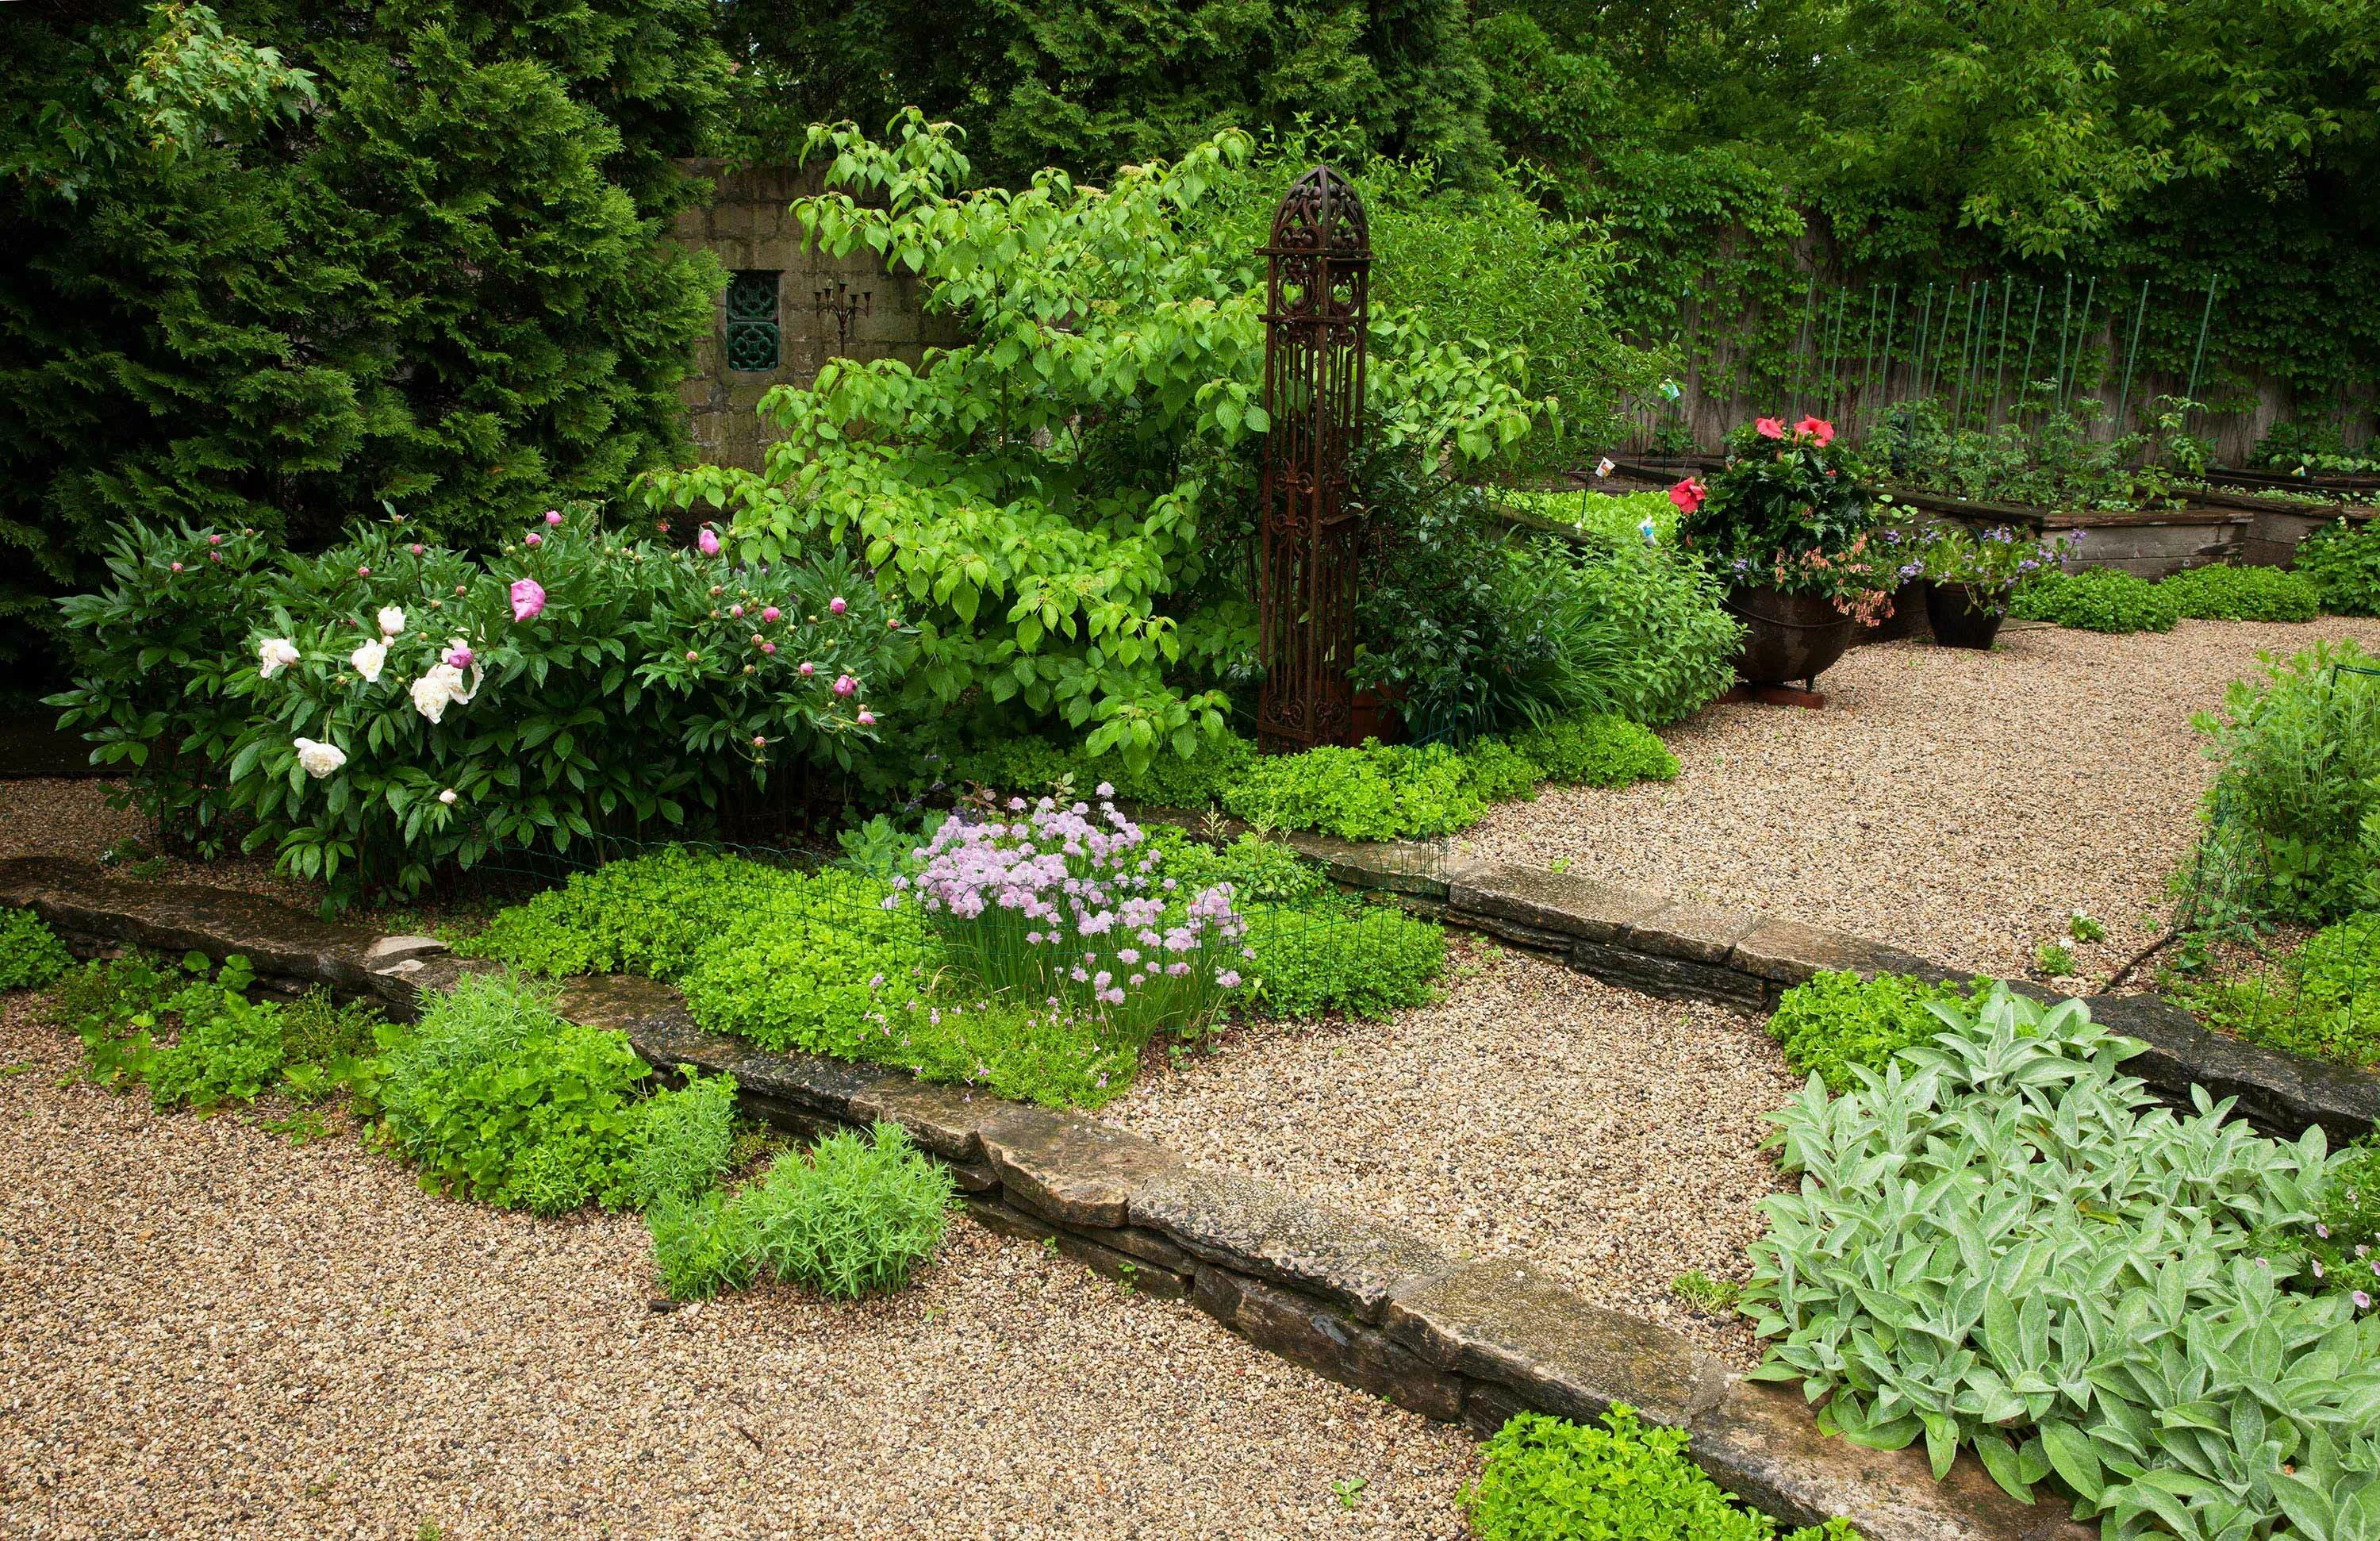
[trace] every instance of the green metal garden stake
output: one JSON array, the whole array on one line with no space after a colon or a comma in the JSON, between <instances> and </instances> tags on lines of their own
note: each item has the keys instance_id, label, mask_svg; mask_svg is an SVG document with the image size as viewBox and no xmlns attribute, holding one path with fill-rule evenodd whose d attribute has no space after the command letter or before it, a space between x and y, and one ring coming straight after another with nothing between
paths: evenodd
<instances>
[{"instance_id":1,"label":"green metal garden stake","mask_svg":"<svg viewBox=\"0 0 2380 1541\"><path fill-rule=\"evenodd\" d=\"M2064 407L2066 382L2064 373L2069 331L2071 319L2071 273L2069 269L2065 275L2065 287L2061 309L2061 322L2058 347L2058 373L2056 379L2056 399L2061 411Z\"/></svg>"},{"instance_id":2,"label":"green metal garden stake","mask_svg":"<svg viewBox=\"0 0 2380 1541\"><path fill-rule=\"evenodd\" d=\"M1916 332L1915 346L1911 370L1912 400L1923 400L1924 363L1925 345L1930 335L1930 322L1935 285L1929 283Z\"/></svg>"},{"instance_id":3,"label":"green metal garden stake","mask_svg":"<svg viewBox=\"0 0 2380 1541\"><path fill-rule=\"evenodd\" d=\"M2185 394L2185 400L2194 403L2197 399L2197 386L2211 313L2212 301L2215 296L2218 274L2211 272L2202 315L2202 324L2193 356L2193 360Z\"/></svg>"},{"instance_id":4,"label":"green metal garden stake","mask_svg":"<svg viewBox=\"0 0 2380 1541\"><path fill-rule=\"evenodd\" d=\"M2124 431L2130 385L2137 360L2137 354L2151 280L2144 278L2140 298L2136 305L2135 322L2127 353L2122 386L2119 394L2119 408L2112 431L2119 437Z\"/></svg>"},{"instance_id":5,"label":"green metal garden stake","mask_svg":"<svg viewBox=\"0 0 2380 1541\"><path fill-rule=\"evenodd\" d=\"M1995 368L1995 382L1990 417L1986 420L1986 428L1993 426L2000 419L2006 358L2008 353L2008 331L2012 307L2013 292L2012 282L2004 271L2002 280L2003 296L2001 331Z\"/></svg>"},{"instance_id":6,"label":"green metal garden stake","mask_svg":"<svg viewBox=\"0 0 2380 1541\"><path fill-rule=\"evenodd\" d=\"M2036 302L2028 336L2028 345L2023 374L2020 383L2020 407L2029 392L2037 339L2046 295L2045 286L2036 283Z\"/></svg>"}]
</instances>

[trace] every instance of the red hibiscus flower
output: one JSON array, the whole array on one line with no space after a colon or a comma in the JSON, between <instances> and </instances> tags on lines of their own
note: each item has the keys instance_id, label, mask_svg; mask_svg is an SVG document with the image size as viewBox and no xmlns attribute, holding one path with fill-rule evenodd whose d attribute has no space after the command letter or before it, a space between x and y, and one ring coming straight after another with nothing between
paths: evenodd
<instances>
[{"instance_id":1,"label":"red hibiscus flower","mask_svg":"<svg viewBox=\"0 0 2380 1541\"><path fill-rule=\"evenodd\" d=\"M1695 512L1706 499L1707 490L1699 480L1690 476L1672 485L1668 491L1668 496L1677 509L1683 515L1690 515Z\"/></svg>"},{"instance_id":2,"label":"red hibiscus flower","mask_svg":"<svg viewBox=\"0 0 2380 1541\"><path fill-rule=\"evenodd\" d=\"M1774 418L1761 418L1755 420L1755 429L1758 435L1766 439L1778 440L1785 437L1785 429L1780 419Z\"/></svg>"},{"instance_id":3,"label":"red hibiscus flower","mask_svg":"<svg viewBox=\"0 0 2380 1541\"><path fill-rule=\"evenodd\" d=\"M1797 436L1806 436L1812 438L1820 448L1827 446L1835 435L1836 430L1831 423L1812 416L1806 416L1793 427Z\"/></svg>"}]
</instances>

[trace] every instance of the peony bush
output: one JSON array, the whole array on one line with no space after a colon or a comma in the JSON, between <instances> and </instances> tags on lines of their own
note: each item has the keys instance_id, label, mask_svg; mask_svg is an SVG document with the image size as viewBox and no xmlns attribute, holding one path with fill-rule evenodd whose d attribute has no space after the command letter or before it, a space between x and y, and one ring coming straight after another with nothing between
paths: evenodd
<instances>
[{"instance_id":1,"label":"peony bush","mask_svg":"<svg viewBox=\"0 0 2380 1541\"><path fill-rule=\"evenodd\" d=\"M65 603L78 660L75 687L51 700L94 746L94 763L123 767L142 809L205 851L273 848L287 872L327 880L343 899L371 884L415 892L443 864L468 867L502 849L566 848L598 832L681 826L731 793L802 765L853 767L879 737L878 692L890 693L913 656L914 637L866 572L838 554L764 567L625 537L581 506L552 512L485 561L410 540L399 523L364 527L350 542L315 558L275 554L251 534L129 525L110 554L111 584Z\"/></svg>"}]
</instances>

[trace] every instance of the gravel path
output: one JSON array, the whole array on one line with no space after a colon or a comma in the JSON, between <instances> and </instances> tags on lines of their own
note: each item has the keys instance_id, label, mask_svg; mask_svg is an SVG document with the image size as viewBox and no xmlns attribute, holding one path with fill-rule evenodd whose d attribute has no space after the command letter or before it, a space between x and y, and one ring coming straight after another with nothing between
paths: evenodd
<instances>
[{"instance_id":1,"label":"gravel path","mask_svg":"<svg viewBox=\"0 0 2380 1541\"><path fill-rule=\"evenodd\" d=\"M2380 649L2380 621L2329 618L2302 625L2182 622L2174 633L2108 637L2048 627L2012 632L1989 654L1901 641L1857 648L1824 675L1825 710L1725 704L1663 734L1683 766L1678 781L1621 790L1548 789L1536 802L1501 805L1462 838L1471 853L1537 866L1571 856L1575 872L1702 900L1815 919L1961 968L2017 970L2082 907L2108 927L2105 942L2074 948L2086 975L2101 978L2165 926L2168 879L2195 841L2197 803L2213 771L2189 716L2219 707L2227 681L2256 673L2259 649L2293 653L2321 637L2349 637Z\"/></svg>"},{"instance_id":2,"label":"gravel path","mask_svg":"<svg viewBox=\"0 0 2380 1541\"><path fill-rule=\"evenodd\" d=\"M122 783L91 779L0 780L0 858L43 855L96 861L119 842L130 839L151 846L155 836L152 820L133 808L109 807L109 797ZM161 880L200 883L273 895L311 907L322 892L277 876L269 852L261 855L236 854L204 864L168 856L146 874Z\"/></svg>"},{"instance_id":3,"label":"gravel path","mask_svg":"<svg viewBox=\"0 0 2380 1541\"><path fill-rule=\"evenodd\" d=\"M1798 1088L1759 1022L1714 1006L1641 996L1526 954L1458 939L1454 977L1442 1004L1398 1013L1391 1022L1236 1028L1218 1050L1152 1074L1101 1115L1170 1147L1196 1164L1272 1179L1308 1195L1394 1219L1455 1256L1525 1256L1598 1304L1669 1325L1747 1368L1758 1356L1745 1328L1693 1312L1670 1289L1687 1268L1732 1280L1744 1275L1743 1249L1763 1229L1755 1204L1780 1181L1760 1145L1772 1128L1764 1116Z\"/></svg>"},{"instance_id":4,"label":"gravel path","mask_svg":"<svg viewBox=\"0 0 2380 1541\"><path fill-rule=\"evenodd\" d=\"M73 1040L34 1022L20 995L0 998L0 1516L6 1536L1451 1536L1463 1534L1454 1495L1477 1468L1471 1439L1255 1351L1188 1307L1125 1294L1074 1264L958 1223L944 1255L907 1293L855 1308L772 1287L716 1304L656 1315L648 1242L632 1218L543 1222L423 1195L403 1169L344 1138L297 1149L249 1119L152 1114L144 1100L58 1083L74 1066ZM1354 1511L1340 1508L1332 1483L1365 1481Z\"/></svg>"}]
</instances>

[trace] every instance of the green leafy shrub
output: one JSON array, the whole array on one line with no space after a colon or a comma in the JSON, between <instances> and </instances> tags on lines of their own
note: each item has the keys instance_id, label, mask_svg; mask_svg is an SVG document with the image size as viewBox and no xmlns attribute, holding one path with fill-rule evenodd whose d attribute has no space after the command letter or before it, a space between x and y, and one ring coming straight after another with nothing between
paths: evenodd
<instances>
[{"instance_id":1,"label":"green leafy shrub","mask_svg":"<svg viewBox=\"0 0 2380 1541\"><path fill-rule=\"evenodd\" d=\"M722 1161L733 1139L727 1111L734 1089L701 1081L639 1099L638 1091L650 1074L621 1033L565 1021L540 991L508 978L471 975L431 1001L415 1025L382 1030L384 1055L358 1098L361 1110L375 1116L379 1139L419 1166L422 1185L546 1216L566 1212L593 1201L610 1209L635 1203L658 1175L690 1171L713 1149Z\"/></svg>"},{"instance_id":2,"label":"green leafy shrub","mask_svg":"<svg viewBox=\"0 0 2380 1541\"><path fill-rule=\"evenodd\" d=\"M1670 541L1649 546L1636 539L1616 539L1589 551L1552 540L1531 542L1514 551L1506 602L1544 606L1560 632L1559 655L1574 682L1554 695L1572 715L1615 714L1654 727L1688 717L1731 687L1742 628L1724 606L1728 589L1687 547Z\"/></svg>"},{"instance_id":3,"label":"green leafy shrub","mask_svg":"<svg viewBox=\"0 0 2380 1541\"><path fill-rule=\"evenodd\" d=\"M565 885L498 912L483 930L457 941L456 952L498 960L532 974L556 977L573 974L626 972L673 981L690 966L698 951L738 917L799 890L805 880L800 875L747 858L673 847L650 855L613 862L572 876Z\"/></svg>"},{"instance_id":4,"label":"green leafy shrub","mask_svg":"<svg viewBox=\"0 0 2380 1541\"><path fill-rule=\"evenodd\" d=\"M2335 524L2310 534L2300 545L2295 556L2296 570L2315 586L2323 611L2340 615L2380 615L2380 520L2367 520L2358 527L2343 517Z\"/></svg>"},{"instance_id":5,"label":"green leafy shrub","mask_svg":"<svg viewBox=\"0 0 2380 1541\"><path fill-rule=\"evenodd\" d=\"M1325 871L1283 842L1245 833L1220 848L1194 839L1172 826L1151 825L1152 843L1162 852L1162 868L1188 889L1230 884L1236 901L1245 904L1294 905L1335 893Z\"/></svg>"},{"instance_id":6,"label":"green leafy shrub","mask_svg":"<svg viewBox=\"0 0 2380 1541\"><path fill-rule=\"evenodd\" d=\"M501 849L566 849L598 831L678 826L790 765L855 766L878 734L869 702L899 678L915 648L864 570L838 554L758 570L605 531L589 508L552 513L483 561L405 539L399 527L373 524L319 558L274 557L248 536L128 523L109 554L110 586L65 603L79 667L75 688L51 699L107 763L128 772L135 801L170 831L220 844L235 819L250 820L247 848L274 847L284 868L350 896L369 882L418 891L441 867L468 867Z\"/></svg>"},{"instance_id":7,"label":"green leafy shrub","mask_svg":"<svg viewBox=\"0 0 2380 1541\"><path fill-rule=\"evenodd\" d=\"M1623 717L1608 715L1562 719L1523 734L1514 745L1520 753L1541 769L1547 780L1566 783L1618 788L1641 780L1672 781L1680 771L1679 762L1656 734Z\"/></svg>"},{"instance_id":8,"label":"green leafy shrub","mask_svg":"<svg viewBox=\"0 0 2380 1541\"><path fill-rule=\"evenodd\" d=\"M627 1183L629 1202L641 1208L667 1200L695 1198L710 1191L732 1170L735 1149L736 1082L730 1074L689 1074L682 1086L640 1105Z\"/></svg>"},{"instance_id":9,"label":"green leafy shrub","mask_svg":"<svg viewBox=\"0 0 2380 1541\"><path fill-rule=\"evenodd\" d=\"M2181 618L2234 621L2301 622L2313 619L2320 611L2320 593L2314 583L2302 574L2263 566L2238 566L2216 564L2190 569L2165 578L2158 587L2176 601L2177 613Z\"/></svg>"},{"instance_id":10,"label":"green leafy shrub","mask_svg":"<svg viewBox=\"0 0 2380 1541\"><path fill-rule=\"evenodd\" d=\"M2258 916L2323 924L2365 905L2380 907L2380 664L2350 640L2319 643L2286 661L2264 654L2264 679L2231 683L2220 714L2196 714L2192 725L2211 735L2221 768L2208 796L2208 827L2194 863L2200 886L2213 885L2221 903Z\"/></svg>"},{"instance_id":11,"label":"green leafy shrub","mask_svg":"<svg viewBox=\"0 0 2380 1541\"><path fill-rule=\"evenodd\" d=\"M733 1195L662 1205L648 1214L664 1288L675 1299L704 1298L742 1286L761 1276L801 1284L836 1300L899 1290L941 1244L956 1191L948 1170L917 1150L899 1124L880 1122L868 1141L846 1130L822 1139L808 1152L787 1152L756 1183Z\"/></svg>"},{"instance_id":12,"label":"green leafy shrub","mask_svg":"<svg viewBox=\"0 0 2380 1541\"><path fill-rule=\"evenodd\" d=\"M1483 816L1490 803L1465 753L1445 746L1384 746L1374 741L1356 748L1324 746L1293 756L1257 757L1241 779L1226 789L1222 801L1227 811L1263 828L1313 831L1351 840L1374 841L1434 836L1467 827Z\"/></svg>"},{"instance_id":13,"label":"green leafy shrub","mask_svg":"<svg viewBox=\"0 0 2380 1541\"><path fill-rule=\"evenodd\" d=\"M1050 176L1017 190L978 185L953 127L911 111L880 143L847 123L814 127L804 149L826 165L824 190L796 202L793 215L817 247L840 258L858 251L917 275L929 309L953 318L968 340L925 359L834 360L806 386L772 388L759 406L774 439L761 473L711 465L654 475L646 491L657 511L725 507L741 560L773 564L847 546L867 559L885 597L918 615L920 664L904 679L904 704L919 711L977 698L1084 732L1089 750L1144 762L1163 745L1187 748L1222 734L1224 698L1213 686L1244 661L1249 622L1237 564L1217 547L1242 540L1257 476L1253 440L1269 427L1262 399L1264 285L1252 247L1232 254L1204 239L1201 205L1218 201L1254 151L1248 136L1232 130L1087 182ZM1441 341L1420 318L1375 304L1367 388L1372 443L1482 461L1527 435L1548 405L1523 393L1527 360L1518 349ZM1177 618L1233 606L1243 624L1184 624Z\"/></svg>"},{"instance_id":14,"label":"green leafy shrub","mask_svg":"<svg viewBox=\"0 0 2380 1541\"><path fill-rule=\"evenodd\" d=\"M1249 910L1246 941L1255 957L1247 965L1261 1009L1271 1014L1298 1019L1334 1010L1383 1020L1395 1010L1426 1004L1436 998L1436 982L1445 965L1446 940L1443 929L1389 905L1338 898L1294 907L1257 905Z\"/></svg>"},{"instance_id":15,"label":"green leafy shrub","mask_svg":"<svg viewBox=\"0 0 2380 1541\"><path fill-rule=\"evenodd\" d=\"M32 910L10 907L0 910L0 989L46 987L72 966L73 958L57 938Z\"/></svg>"},{"instance_id":16,"label":"green leafy shrub","mask_svg":"<svg viewBox=\"0 0 2380 1541\"><path fill-rule=\"evenodd\" d=\"M2017 588L2009 613L2018 618L2111 634L2171 631L2180 617L2180 594L2125 572L2108 568L2094 568L2076 573L2047 571Z\"/></svg>"},{"instance_id":17,"label":"green leafy shrub","mask_svg":"<svg viewBox=\"0 0 2380 1541\"><path fill-rule=\"evenodd\" d=\"M1910 976L1880 975L1867 979L1853 972L1821 970L1804 983L1785 990L1767 1023L1768 1033L1779 1041L1789 1065L1800 1074L1816 1074L1833 1091L1848 1091L1860 1085L1855 1067L1882 1070L1900 1050L1927 1042L1947 1025L1932 1006L1978 1006L1990 988L1981 982L1969 990L1925 983Z\"/></svg>"},{"instance_id":18,"label":"green leafy shrub","mask_svg":"<svg viewBox=\"0 0 2380 1541\"><path fill-rule=\"evenodd\" d=\"M282 1010L277 1004L250 1002L242 992L249 981L246 971L226 966L217 983L196 982L170 998L161 1009L180 1017L180 1033L172 1046L157 1050L148 1064L147 1076L153 1103L161 1112L188 1103L205 1110L232 1102L251 1102L276 1080L285 1063Z\"/></svg>"},{"instance_id":19,"label":"green leafy shrub","mask_svg":"<svg viewBox=\"0 0 2380 1541\"><path fill-rule=\"evenodd\" d=\"M2361 1068L2380 1066L2380 911L2358 915L2321 929L2284 963L2277 977L2255 977L2219 983L2183 983L2175 993L2207 1025L2253 1042Z\"/></svg>"},{"instance_id":20,"label":"green leafy shrub","mask_svg":"<svg viewBox=\"0 0 2380 1541\"><path fill-rule=\"evenodd\" d=\"M1779 1532L1774 1519L1741 1506L1688 1458L1686 1430L1642 1424L1633 1407L1614 1403L1598 1428L1525 1411L1510 1419L1486 1445L1481 1476L1462 1495L1464 1508L1478 1541L1772 1541ZM1840 1520L1792 1533L1790 1541L1853 1541L1858 1533Z\"/></svg>"},{"instance_id":21,"label":"green leafy shrub","mask_svg":"<svg viewBox=\"0 0 2380 1541\"><path fill-rule=\"evenodd\" d=\"M1799 1383L1828 1429L1870 1448L1900 1449L1922 1438L1937 1475L1965 1445L2002 1486L2022 1498L2053 1473L2083 1517L2126 1537L2161 1528L2187 1541L2292 1533L2308 1502L2327 1506L2380 1479L2380 1447L2356 1433L2380 1392L2380 1322L2360 1321L2351 1298L2294 1292L2295 1260L2275 1243L2311 1219L2334 1173L2318 1125L2295 1143L2262 1138L2200 1091L2187 1117L2160 1106L2119 1063L2141 1047L2092 1023L2080 1001L2045 1009L2001 988L1974 1014L1949 1012L1948 1032L1831 1098L1817 1077L1777 1116L1781 1164L1801 1189L1763 1200L1770 1228L1755 1245L1744 1304L1772 1346L1757 1378Z\"/></svg>"}]
</instances>

